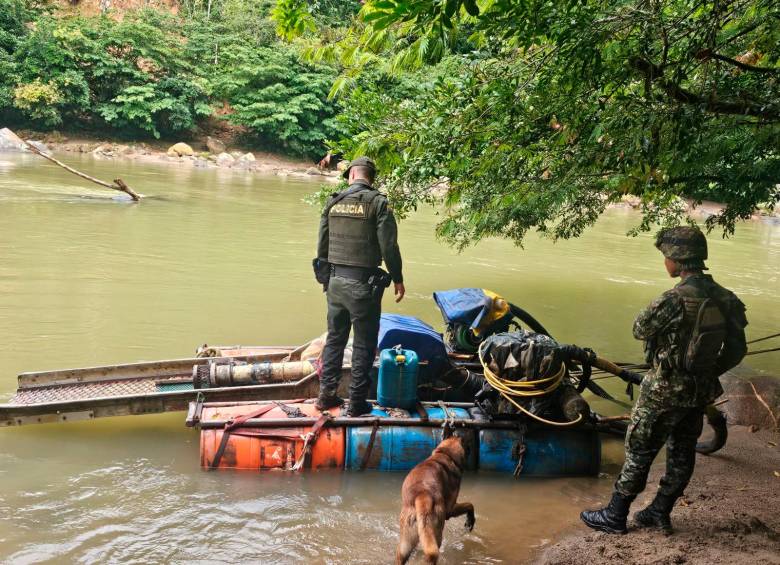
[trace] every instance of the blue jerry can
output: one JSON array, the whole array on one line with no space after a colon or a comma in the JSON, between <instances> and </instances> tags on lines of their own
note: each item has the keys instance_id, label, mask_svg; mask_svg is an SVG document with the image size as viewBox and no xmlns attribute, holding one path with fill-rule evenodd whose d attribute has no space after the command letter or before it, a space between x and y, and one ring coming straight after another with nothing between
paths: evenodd
<instances>
[{"instance_id":1,"label":"blue jerry can","mask_svg":"<svg viewBox=\"0 0 780 565\"><path fill-rule=\"evenodd\" d=\"M532 428L526 432L524 441L525 447L521 476L585 476L598 474L600 466L601 446L598 432L593 430ZM519 457L521 435L517 430L484 429L479 432L479 471L490 471L513 472L518 463Z\"/></svg>"},{"instance_id":2,"label":"blue jerry can","mask_svg":"<svg viewBox=\"0 0 780 565\"><path fill-rule=\"evenodd\" d=\"M380 405L387 407L400 408L411 410L415 408L417 401L418 359L416 351L398 348L386 349L380 351L377 392L377 399Z\"/></svg>"},{"instance_id":3,"label":"blue jerry can","mask_svg":"<svg viewBox=\"0 0 780 565\"><path fill-rule=\"evenodd\" d=\"M381 426L377 428L373 444L364 468L387 471L396 471L409 470L428 457L442 439L442 428L425 426ZM347 427L347 438L345 468L349 470L360 470L370 443L373 426ZM458 429L456 433L462 437L467 457L466 469L475 469L477 460L476 429ZM451 415L456 419L470 419L468 412L461 408L447 408ZM443 409L430 407L426 409L429 419L444 419ZM370 415L385 418L389 414L380 408L375 408ZM419 414L411 410L410 417L419 419Z\"/></svg>"}]
</instances>

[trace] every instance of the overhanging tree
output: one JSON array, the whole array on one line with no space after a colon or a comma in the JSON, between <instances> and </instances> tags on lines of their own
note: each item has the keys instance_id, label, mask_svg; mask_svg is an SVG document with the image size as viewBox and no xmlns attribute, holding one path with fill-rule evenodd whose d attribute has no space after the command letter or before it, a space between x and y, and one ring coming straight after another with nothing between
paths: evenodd
<instances>
[{"instance_id":1,"label":"overhanging tree","mask_svg":"<svg viewBox=\"0 0 780 565\"><path fill-rule=\"evenodd\" d=\"M737 220L750 216L760 204L773 208L780 198L780 6L776 1L616 0L589 1L493 0L381 0L366 2L351 32L339 42L312 50L313 56L340 55L345 71L335 90L344 95L352 134L337 144L349 153L367 152L378 158L389 172L386 183L401 213L436 198L430 187L447 182L447 210L439 233L459 246L496 234L520 242L531 228L556 238L577 236L597 219L607 205L626 195L639 196L644 216L638 229L648 229L654 223L677 223L686 216L680 197L724 202L725 211L707 222L731 234ZM417 94L409 98L384 100L376 79L401 72L418 79Z\"/></svg>"}]
</instances>

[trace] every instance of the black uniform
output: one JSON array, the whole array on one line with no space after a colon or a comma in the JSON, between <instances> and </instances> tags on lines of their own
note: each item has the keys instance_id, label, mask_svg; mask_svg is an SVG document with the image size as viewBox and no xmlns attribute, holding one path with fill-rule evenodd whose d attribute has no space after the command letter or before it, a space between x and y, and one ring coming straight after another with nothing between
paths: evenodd
<instances>
[{"instance_id":1,"label":"black uniform","mask_svg":"<svg viewBox=\"0 0 780 565\"><path fill-rule=\"evenodd\" d=\"M374 293L367 279L377 271L383 260L394 283L402 283L402 262L397 240L397 224L385 196L374 189L364 181L356 181L347 190L347 196L334 203L335 194L325 207L320 223L318 247L318 258L333 264L327 292L328 312L328 335L322 356L321 397L335 396L342 370L344 350L347 343L351 325L354 330L350 397L351 405L356 406L365 403L370 387L369 374L375 357L381 310L382 289Z\"/></svg>"}]
</instances>

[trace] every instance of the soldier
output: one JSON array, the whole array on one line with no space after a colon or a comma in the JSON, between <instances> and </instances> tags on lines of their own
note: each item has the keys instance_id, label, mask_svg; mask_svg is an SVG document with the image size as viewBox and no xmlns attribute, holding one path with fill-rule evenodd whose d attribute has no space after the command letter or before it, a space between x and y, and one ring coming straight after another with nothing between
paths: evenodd
<instances>
[{"instance_id":1,"label":"soldier","mask_svg":"<svg viewBox=\"0 0 780 565\"><path fill-rule=\"evenodd\" d=\"M344 352L352 325L353 331L353 346L350 397L347 415L356 416L372 411L367 401L370 384L370 373L376 352L381 310L381 300L384 289L392 279L397 303L403 298L405 291L402 274L402 261L397 241L397 224L385 196L372 187L376 172L375 164L366 157L359 157L351 162L343 175L349 182L349 188L331 198L325 208L320 222L317 264L331 270L323 277L327 290L328 315L328 333L322 356L322 369L317 407L321 410L342 405L343 401L337 394L342 368ZM390 276L378 267L383 260Z\"/></svg>"},{"instance_id":2,"label":"soldier","mask_svg":"<svg viewBox=\"0 0 780 565\"><path fill-rule=\"evenodd\" d=\"M670 512L690 480L695 465L695 446L702 429L704 408L724 392L717 377L738 364L746 353L744 328L747 324L744 305L733 293L717 284L710 276L703 273L707 256L707 242L702 232L696 227L678 227L660 231L655 244L665 257L665 265L670 277L680 277L681 281L650 304L635 320L633 330L635 338L645 341L645 357L651 368L641 383L639 397L633 409L625 441L626 458L609 504L601 510L581 512L581 519L591 528L609 533L624 534L629 507L637 495L644 490L652 461L666 442L667 448L666 474L661 478L657 496L648 507L634 515L638 527L655 527L671 534Z\"/></svg>"}]
</instances>

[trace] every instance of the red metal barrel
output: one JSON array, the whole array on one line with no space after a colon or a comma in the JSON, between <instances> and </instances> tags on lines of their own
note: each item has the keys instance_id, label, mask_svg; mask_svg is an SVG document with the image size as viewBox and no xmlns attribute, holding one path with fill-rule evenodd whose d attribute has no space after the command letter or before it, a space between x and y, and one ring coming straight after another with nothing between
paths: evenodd
<instances>
[{"instance_id":1,"label":"red metal barrel","mask_svg":"<svg viewBox=\"0 0 780 565\"><path fill-rule=\"evenodd\" d=\"M344 466L345 442L344 428L325 426L312 443L309 457L303 457L305 437L312 430L311 426L295 426L295 417L289 417L290 426L277 428L235 428L230 430L228 440L217 465L218 469L242 469L251 470L280 469L291 470L297 462L303 461L303 468L314 469L336 468L341 470ZM200 422L223 421L257 411L261 404L245 404L237 406L217 407L204 406ZM201 463L203 467L210 468L219 450L225 431L221 429L201 429L200 447ZM320 417L320 411L312 404L286 404L287 411L298 409L308 418ZM280 406L275 406L259 418L278 419L288 418L288 414ZM339 412L339 407L330 410L335 417Z\"/></svg>"}]
</instances>

